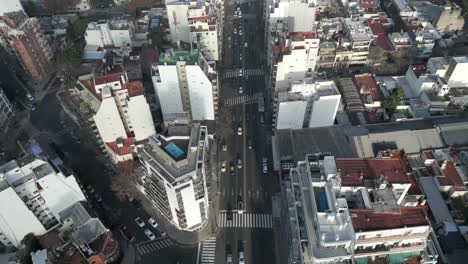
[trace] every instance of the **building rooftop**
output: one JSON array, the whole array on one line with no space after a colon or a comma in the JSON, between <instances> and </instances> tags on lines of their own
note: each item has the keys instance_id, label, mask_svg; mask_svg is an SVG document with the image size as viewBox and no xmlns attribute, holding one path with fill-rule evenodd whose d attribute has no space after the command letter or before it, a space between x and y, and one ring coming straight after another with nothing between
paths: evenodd
<instances>
[{"instance_id":1,"label":"building rooftop","mask_svg":"<svg viewBox=\"0 0 468 264\"><path fill-rule=\"evenodd\" d=\"M172 129L166 136L160 134L150 137L148 143L144 144L144 147L138 150L138 155L142 161L147 162L155 168L163 168L160 172L168 182L173 182L179 178L186 176L200 168L200 162L204 162L202 157L206 145L205 141L208 133L207 128L198 124L194 124L191 126L174 126L177 130Z\"/></svg>"},{"instance_id":2,"label":"building rooftop","mask_svg":"<svg viewBox=\"0 0 468 264\"><path fill-rule=\"evenodd\" d=\"M368 231L388 229L417 226L430 225L427 216L427 207L423 206L419 206L417 207L400 207L398 212L385 212L372 210L350 209L350 214L354 229L359 232Z\"/></svg>"},{"instance_id":3,"label":"building rooftop","mask_svg":"<svg viewBox=\"0 0 468 264\"><path fill-rule=\"evenodd\" d=\"M189 65L194 65L198 64L200 54L199 52L179 51L178 51L169 50L164 53L161 53L159 57L159 65L175 65L179 61L184 61Z\"/></svg>"},{"instance_id":4,"label":"building rooftop","mask_svg":"<svg viewBox=\"0 0 468 264\"><path fill-rule=\"evenodd\" d=\"M369 93L374 101L381 101L382 99L379 88L377 87L377 83L373 75L371 74L361 74L359 75L354 75L356 82L361 89L361 93Z\"/></svg>"}]
</instances>

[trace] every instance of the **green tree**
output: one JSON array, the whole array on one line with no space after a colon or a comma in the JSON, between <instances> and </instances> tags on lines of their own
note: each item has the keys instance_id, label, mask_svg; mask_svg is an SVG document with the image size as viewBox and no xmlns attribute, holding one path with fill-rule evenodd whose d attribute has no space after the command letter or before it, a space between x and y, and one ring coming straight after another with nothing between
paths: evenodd
<instances>
[{"instance_id":1,"label":"green tree","mask_svg":"<svg viewBox=\"0 0 468 264\"><path fill-rule=\"evenodd\" d=\"M382 105L387 112L391 115L393 114L400 101L404 96L404 92L402 87L400 85L399 87L391 91L390 96L383 101Z\"/></svg>"},{"instance_id":2,"label":"green tree","mask_svg":"<svg viewBox=\"0 0 468 264\"><path fill-rule=\"evenodd\" d=\"M31 253L31 252L35 252L39 250L43 250L38 239L33 233L30 233L26 235L25 236L21 242L24 246L24 248L21 255L21 263L24 264L32 264Z\"/></svg>"},{"instance_id":3,"label":"green tree","mask_svg":"<svg viewBox=\"0 0 468 264\"><path fill-rule=\"evenodd\" d=\"M169 42L168 43L167 37L167 33L160 28L154 30L152 30L147 34L148 39L150 39L153 46L158 48L159 50L163 50L165 46L167 46Z\"/></svg>"},{"instance_id":4,"label":"green tree","mask_svg":"<svg viewBox=\"0 0 468 264\"><path fill-rule=\"evenodd\" d=\"M44 0L44 4L45 6L51 13L55 13L63 11L68 9L79 3L79 0Z\"/></svg>"}]
</instances>

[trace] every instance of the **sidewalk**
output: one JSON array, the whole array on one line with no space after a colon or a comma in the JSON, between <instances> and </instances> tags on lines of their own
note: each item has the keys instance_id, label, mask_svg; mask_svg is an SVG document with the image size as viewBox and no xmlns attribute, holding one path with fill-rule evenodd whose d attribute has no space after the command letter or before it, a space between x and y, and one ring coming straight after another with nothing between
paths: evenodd
<instances>
[{"instance_id":1,"label":"sidewalk","mask_svg":"<svg viewBox=\"0 0 468 264\"><path fill-rule=\"evenodd\" d=\"M138 196L145 211L156 218L158 222L167 233L170 238L181 244L196 244L212 236L216 231L218 202L217 191L218 191L217 184L217 178L215 174L216 170L215 165L211 162L216 160L216 145L211 145L210 158L210 163L211 167L207 169L207 182L210 182L209 200L211 200L209 213L207 222L199 231L195 232L184 231L178 229L170 223L166 218L162 217L149 200L143 195ZM213 140L211 140L211 144L215 144Z\"/></svg>"}]
</instances>

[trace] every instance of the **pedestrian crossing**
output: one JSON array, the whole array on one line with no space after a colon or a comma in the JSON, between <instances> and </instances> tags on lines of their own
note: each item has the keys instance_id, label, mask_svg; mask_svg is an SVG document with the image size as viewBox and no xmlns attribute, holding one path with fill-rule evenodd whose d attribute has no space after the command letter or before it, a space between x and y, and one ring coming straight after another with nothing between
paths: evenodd
<instances>
[{"instance_id":1,"label":"pedestrian crossing","mask_svg":"<svg viewBox=\"0 0 468 264\"><path fill-rule=\"evenodd\" d=\"M25 125L24 130L28 136L30 138L34 138L36 137L41 133L32 123L28 122Z\"/></svg>"},{"instance_id":2,"label":"pedestrian crossing","mask_svg":"<svg viewBox=\"0 0 468 264\"><path fill-rule=\"evenodd\" d=\"M218 216L218 226L226 228L257 228L268 229L272 228L272 219L271 214L252 214L246 213L240 214L236 213L232 213L232 219L228 219L228 213L224 212L220 212Z\"/></svg>"},{"instance_id":3,"label":"pedestrian crossing","mask_svg":"<svg viewBox=\"0 0 468 264\"><path fill-rule=\"evenodd\" d=\"M161 238L151 241L142 243L137 245L136 247L137 251L141 256L166 248L170 247L174 245L174 241L167 237L163 237L165 238Z\"/></svg>"},{"instance_id":4,"label":"pedestrian crossing","mask_svg":"<svg viewBox=\"0 0 468 264\"><path fill-rule=\"evenodd\" d=\"M215 263L216 243L216 237L210 237L210 238L202 242L201 249L201 264L206 264Z\"/></svg>"},{"instance_id":5,"label":"pedestrian crossing","mask_svg":"<svg viewBox=\"0 0 468 264\"><path fill-rule=\"evenodd\" d=\"M264 74L264 73L263 69L258 68L256 69L247 69L243 72L243 76L260 76ZM239 77L239 70L237 69L233 70L227 70L224 74L224 78L232 78Z\"/></svg>"},{"instance_id":6,"label":"pedestrian crossing","mask_svg":"<svg viewBox=\"0 0 468 264\"><path fill-rule=\"evenodd\" d=\"M249 103L256 102L262 98L263 98L263 94L261 92L251 95L247 95L247 94L234 97L226 99L225 102L225 106L230 106L244 104Z\"/></svg>"}]
</instances>

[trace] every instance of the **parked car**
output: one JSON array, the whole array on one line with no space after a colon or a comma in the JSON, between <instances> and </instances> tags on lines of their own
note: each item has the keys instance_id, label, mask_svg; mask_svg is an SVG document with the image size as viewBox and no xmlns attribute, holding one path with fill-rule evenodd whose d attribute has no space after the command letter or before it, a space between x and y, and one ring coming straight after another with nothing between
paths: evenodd
<instances>
[{"instance_id":1,"label":"parked car","mask_svg":"<svg viewBox=\"0 0 468 264\"><path fill-rule=\"evenodd\" d=\"M155 240L156 238L154 234L148 229L144 229L146 230L144 232L147 237L151 240Z\"/></svg>"},{"instance_id":2,"label":"parked car","mask_svg":"<svg viewBox=\"0 0 468 264\"><path fill-rule=\"evenodd\" d=\"M122 236L127 240L131 242L135 240L135 237L129 232L127 227L125 225L121 225L120 227L119 225L119 230Z\"/></svg>"},{"instance_id":3,"label":"parked car","mask_svg":"<svg viewBox=\"0 0 468 264\"><path fill-rule=\"evenodd\" d=\"M238 135L242 135L242 128L240 127L238 127Z\"/></svg>"},{"instance_id":4,"label":"parked car","mask_svg":"<svg viewBox=\"0 0 468 264\"><path fill-rule=\"evenodd\" d=\"M239 93L242 94L243 93L243 89L241 85L239 88Z\"/></svg>"},{"instance_id":5,"label":"parked car","mask_svg":"<svg viewBox=\"0 0 468 264\"><path fill-rule=\"evenodd\" d=\"M152 227L153 225L153 228L157 228L158 227L158 223L152 218L150 218L149 217L148 222Z\"/></svg>"},{"instance_id":6,"label":"parked car","mask_svg":"<svg viewBox=\"0 0 468 264\"><path fill-rule=\"evenodd\" d=\"M228 162L224 161L223 160L221 167L221 171L224 172L226 171L226 163Z\"/></svg>"},{"instance_id":7,"label":"parked car","mask_svg":"<svg viewBox=\"0 0 468 264\"><path fill-rule=\"evenodd\" d=\"M143 227L145 226L145 224L143 220L139 217L137 217L136 219L135 217L135 222L136 222L138 226Z\"/></svg>"}]
</instances>

